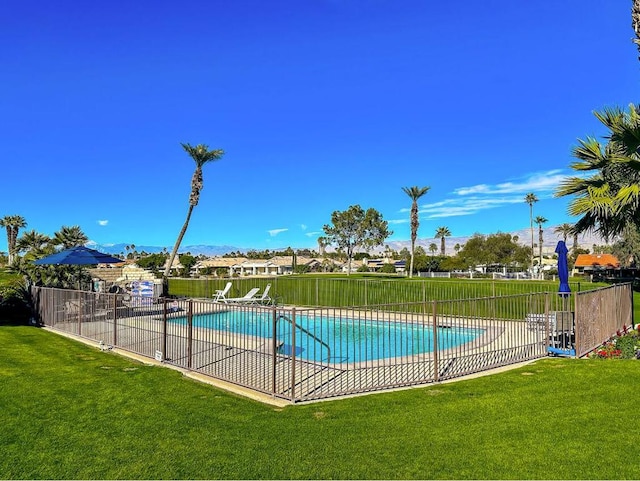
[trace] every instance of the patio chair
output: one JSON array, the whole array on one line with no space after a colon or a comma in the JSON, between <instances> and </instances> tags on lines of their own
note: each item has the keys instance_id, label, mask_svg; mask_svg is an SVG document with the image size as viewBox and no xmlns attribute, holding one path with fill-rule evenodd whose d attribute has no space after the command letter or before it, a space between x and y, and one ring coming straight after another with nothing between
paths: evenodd
<instances>
[{"instance_id":1,"label":"patio chair","mask_svg":"<svg viewBox=\"0 0 640 481\"><path fill-rule=\"evenodd\" d=\"M258 292L259 292L260 288L255 287L248 291L243 297L235 298L225 298L220 302L227 303L232 303L245 304L254 302L256 298L255 297Z\"/></svg>"},{"instance_id":2,"label":"patio chair","mask_svg":"<svg viewBox=\"0 0 640 481\"><path fill-rule=\"evenodd\" d=\"M229 292L232 286L232 282L227 282L227 283L223 289L217 290L215 291L214 300L216 302L225 302L226 300L226 296Z\"/></svg>"},{"instance_id":3,"label":"patio chair","mask_svg":"<svg viewBox=\"0 0 640 481\"><path fill-rule=\"evenodd\" d=\"M261 295L256 297L250 301L250 303L255 304L261 304L268 305L273 303L273 299L269 296L269 292L271 287L271 284L267 284L262 294Z\"/></svg>"}]
</instances>

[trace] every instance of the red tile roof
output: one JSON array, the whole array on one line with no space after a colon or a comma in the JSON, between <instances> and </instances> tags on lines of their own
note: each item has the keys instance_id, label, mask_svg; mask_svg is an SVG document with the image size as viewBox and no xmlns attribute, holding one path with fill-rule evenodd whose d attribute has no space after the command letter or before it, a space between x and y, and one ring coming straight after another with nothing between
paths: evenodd
<instances>
[{"instance_id":1,"label":"red tile roof","mask_svg":"<svg viewBox=\"0 0 640 481\"><path fill-rule=\"evenodd\" d=\"M577 258L575 263L575 267L605 266L618 267L620 266L618 259L614 256L610 254L579 254Z\"/></svg>"}]
</instances>

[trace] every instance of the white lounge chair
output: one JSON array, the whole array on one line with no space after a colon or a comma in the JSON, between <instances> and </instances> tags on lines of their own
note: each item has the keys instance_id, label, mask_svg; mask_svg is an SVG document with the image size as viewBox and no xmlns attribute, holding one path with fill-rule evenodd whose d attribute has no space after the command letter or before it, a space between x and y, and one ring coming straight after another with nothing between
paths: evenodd
<instances>
[{"instance_id":1,"label":"white lounge chair","mask_svg":"<svg viewBox=\"0 0 640 481\"><path fill-rule=\"evenodd\" d=\"M235 298L225 298L220 302L227 303L250 303L254 302L256 293L261 289L257 288L253 288L247 292L243 297Z\"/></svg>"},{"instance_id":2,"label":"white lounge chair","mask_svg":"<svg viewBox=\"0 0 640 481\"><path fill-rule=\"evenodd\" d=\"M232 282L228 282L223 289L219 290L216 290L214 297L214 301L217 302L226 302L226 296L230 290L232 286Z\"/></svg>"},{"instance_id":3,"label":"white lounge chair","mask_svg":"<svg viewBox=\"0 0 640 481\"><path fill-rule=\"evenodd\" d=\"M252 303L259 304L263 304L267 305L272 303L273 301L271 297L270 298L269 293L271 286L271 284L267 284L263 292L260 296L255 297L252 302Z\"/></svg>"}]
</instances>

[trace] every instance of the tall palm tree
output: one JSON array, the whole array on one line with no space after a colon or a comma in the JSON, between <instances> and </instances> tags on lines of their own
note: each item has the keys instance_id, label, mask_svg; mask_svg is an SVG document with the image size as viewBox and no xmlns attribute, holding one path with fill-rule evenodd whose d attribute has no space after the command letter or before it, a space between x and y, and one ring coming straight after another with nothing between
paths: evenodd
<instances>
[{"instance_id":1,"label":"tall palm tree","mask_svg":"<svg viewBox=\"0 0 640 481\"><path fill-rule=\"evenodd\" d=\"M573 234L573 225L568 223L564 223L554 228L554 233L562 235L564 243L566 244L568 236L572 234Z\"/></svg>"},{"instance_id":2,"label":"tall palm tree","mask_svg":"<svg viewBox=\"0 0 640 481\"><path fill-rule=\"evenodd\" d=\"M440 245L441 256L445 256L445 238L452 235L450 231L446 226L442 226L437 229L435 234L435 238L440 238L441 240L441 247Z\"/></svg>"},{"instance_id":3,"label":"tall palm tree","mask_svg":"<svg viewBox=\"0 0 640 481\"><path fill-rule=\"evenodd\" d=\"M542 267L542 258L543 236L543 232L542 225L548 221L549 220L541 216L537 216L534 220L534 222L538 225L539 233L539 240L538 244L539 252L539 265L541 269Z\"/></svg>"},{"instance_id":4,"label":"tall palm tree","mask_svg":"<svg viewBox=\"0 0 640 481\"><path fill-rule=\"evenodd\" d=\"M571 195L575 197L569 204L569 214L581 217L574 226L576 233L594 230L607 239L620 235L628 225L640 227L640 106L631 104L627 112L616 107L593 113L611 132L605 137L607 141L605 145L590 137L578 141L579 145L574 148L572 154L578 161L571 164L572 168L584 175L566 178L559 186L555 194L556 198ZM584 176L585 172L594 172L590 177Z\"/></svg>"},{"instance_id":5,"label":"tall palm tree","mask_svg":"<svg viewBox=\"0 0 640 481\"><path fill-rule=\"evenodd\" d=\"M51 243L62 247L62 249L67 249L73 247L85 245L89 239L79 226L62 226L60 230L55 233Z\"/></svg>"},{"instance_id":6,"label":"tall palm tree","mask_svg":"<svg viewBox=\"0 0 640 481\"><path fill-rule=\"evenodd\" d=\"M525 195L524 201L529 205L530 211L530 220L531 242L531 270L533 271L534 247L533 219L533 204L538 201L537 196L533 193L529 193Z\"/></svg>"},{"instance_id":7,"label":"tall palm tree","mask_svg":"<svg viewBox=\"0 0 640 481\"><path fill-rule=\"evenodd\" d=\"M202 169L204 165L210 162L218 160L224 155L224 151L219 149L210 151L208 146L204 144L200 144L193 146L187 143L180 144L190 157L194 160L196 167L191 180L191 191L189 201L189 206L186 219L180 232L167 263L164 273L164 278L168 277L175 258L183 238L187 230L191 215L194 208L199 202L200 193L203 187L203 176Z\"/></svg>"},{"instance_id":8,"label":"tall palm tree","mask_svg":"<svg viewBox=\"0 0 640 481\"><path fill-rule=\"evenodd\" d=\"M636 38L633 41L636 45L640 52L640 0L634 0L632 7L632 27L634 30Z\"/></svg>"},{"instance_id":9,"label":"tall palm tree","mask_svg":"<svg viewBox=\"0 0 640 481\"><path fill-rule=\"evenodd\" d=\"M7 235L8 253L8 265L11 266L15 259L16 253L16 246L19 230L20 229L26 227L27 223L23 217L18 215L9 215L0 219L0 226L5 227Z\"/></svg>"},{"instance_id":10,"label":"tall palm tree","mask_svg":"<svg viewBox=\"0 0 640 481\"><path fill-rule=\"evenodd\" d=\"M418 206L417 202L419 198L426 194L430 188L429 186L422 187L414 186L412 187L403 187L402 189L412 200L412 204L410 214L411 240L411 254L409 275L410 279L413 275L415 243L419 226Z\"/></svg>"}]
</instances>

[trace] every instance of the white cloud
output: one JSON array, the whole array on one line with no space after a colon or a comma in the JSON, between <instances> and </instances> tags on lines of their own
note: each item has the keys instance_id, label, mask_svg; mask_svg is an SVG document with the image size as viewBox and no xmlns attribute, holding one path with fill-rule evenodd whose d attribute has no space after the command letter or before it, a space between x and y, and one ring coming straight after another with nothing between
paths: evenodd
<instances>
[{"instance_id":1,"label":"white cloud","mask_svg":"<svg viewBox=\"0 0 640 481\"><path fill-rule=\"evenodd\" d=\"M496 184L479 184L471 186L458 188L453 191L454 196L438 202L424 204L419 207L419 214L421 219L431 219L472 215L482 211L513 204L524 203L524 195L529 192L533 192L541 199L550 198L557 187L567 176L561 170L555 169L547 171L532 173L520 179ZM389 221L390 224L400 224L408 222L407 218L406 220ZM404 213L410 210L401 208L400 212Z\"/></svg>"},{"instance_id":2,"label":"white cloud","mask_svg":"<svg viewBox=\"0 0 640 481\"><path fill-rule=\"evenodd\" d=\"M567 177L561 170L556 169L548 171L535 173L530 174L519 181L513 182L506 182L493 185L483 184L455 189L454 193L461 196L482 194L483 195L508 194L525 194L529 192L533 192L539 195L541 193L550 193L554 191L562 180Z\"/></svg>"},{"instance_id":3,"label":"white cloud","mask_svg":"<svg viewBox=\"0 0 640 481\"><path fill-rule=\"evenodd\" d=\"M288 228L284 228L280 229L275 229L269 230L267 231L271 237L274 237L283 232L285 232L289 230Z\"/></svg>"},{"instance_id":4,"label":"white cloud","mask_svg":"<svg viewBox=\"0 0 640 481\"><path fill-rule=\"evenodd\" d=\"M315 231L313 232L309 232L305 233L305 236L310 237L314 237L314 236L323 234L323 232Z\"/></svg>"},{"instance_id":5,"label":"white cloud","mask_svg":"<svg viewBox=\"0 0 640 481\"><path fill-rule=\"evenodd\" d=\"M307 229L307 225L303 224L301 224L300 227L302 230L306 230Z\"/></svg>"},{"instance_id":6,"label":"white cloud","mask_svg":"<svg viewBox=\"0 0 640 481\"><path fill-rule=\"evenodd\" d=\"M98 225L102 226L106 226L107 225L109 221L107 220L99 220L97 221Z\"/></svg>"},{"instance_id":7,"label":"white cloud","mask_svg":"<svg viewBox=\"0 0 640 481\"><path fill-rule=\"evenodd\" d=\"M409 222L409 218L405 219L402 219L388 220L388 223L391 224L402 224L407 223Z\"/></svg>"}]
</instances>

